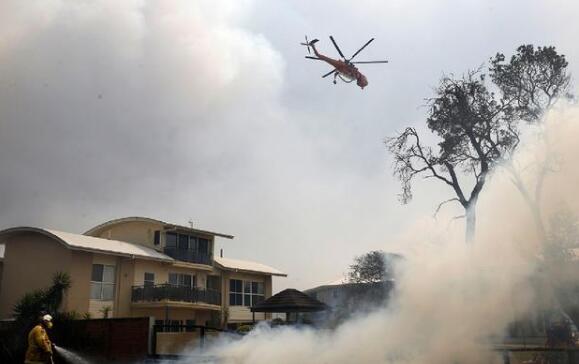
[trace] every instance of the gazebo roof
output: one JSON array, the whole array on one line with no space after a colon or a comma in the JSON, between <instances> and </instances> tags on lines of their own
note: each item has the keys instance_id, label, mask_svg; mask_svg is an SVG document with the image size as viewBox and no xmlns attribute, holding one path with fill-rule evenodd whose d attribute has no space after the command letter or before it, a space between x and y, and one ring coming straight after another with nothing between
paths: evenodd
<instances>
[{"instance_id":1,"label":"gazebo roof","mask_svg":"<svg viewBox=\"0 0 579 364\"><path fill-rule=\"evenodd\" d=\"M327 305L313 298L302 292L295 289L286 289L250 308L252 312L276 312L280 313L295 312L312 312L323 311L329 309Z\"/></svg>"}]
</instances>

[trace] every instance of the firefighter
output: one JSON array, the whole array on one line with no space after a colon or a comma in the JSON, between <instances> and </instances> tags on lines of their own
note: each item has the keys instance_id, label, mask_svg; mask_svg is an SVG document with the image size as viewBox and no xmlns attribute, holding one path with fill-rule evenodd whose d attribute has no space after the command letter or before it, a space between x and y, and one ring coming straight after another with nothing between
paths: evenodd
<instances>
[{"instance_id":1,"label":"firefighter","mask_svg":"<svg viewBox=\"0 0 579 364\"><path fill-rule=\"evenodd\" d=\"M25 357L25 364L37 364L44 363L53 364L53 345L49 338L46 330L51 329L53 325L51 316L47 314L41 317L40 321L30 332L28 336L28 345Z\"/></svg>"}]
</instances>

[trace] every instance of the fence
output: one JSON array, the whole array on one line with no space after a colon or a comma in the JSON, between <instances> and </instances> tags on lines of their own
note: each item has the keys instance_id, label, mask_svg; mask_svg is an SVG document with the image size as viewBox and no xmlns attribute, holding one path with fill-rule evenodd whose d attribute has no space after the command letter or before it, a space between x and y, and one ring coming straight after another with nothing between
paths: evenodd
<instances>
[{"instance_id":1,"label":"fence","mask_svg":"<svg viewBox=\"0 0 579 364\"><path fill-rule=\"evenodd\" d=\"M506 364L579 364L579 349L575 348L517 348L501 349L503 356L503 363Z\"/></svg>"},{"instance_id":2,"label":"fence","mask_svg":"<svg viewBox=\"0 0 579 364\"><path fill-rule=\"evenodd\" d=\"M58 346L78 352L84 357L92 359L96 362L115 362L140 361L146 359L150 351L150 337L151 319L147 317L141 318L121 318L80 320L60 319L56 317L54 327L49 332L50 339ZM1 322L0 327L0 362L5 363L22 362L27 344L27 337L28 333L35 323L31 322L25 325L20 325L15 322Z\"/></svg>"},{"instance_id":3,"label":"fence","mask_svg":"<svg viewBox=\"0 0 579 364\"><path fill-rule=\"evenodd\" d=\"M60 346L71 349L75 349L91 357L98 357L109 361L134 360L146 358L150 350L150 335L151 319L147 317L141 318L124 318L102 319L78 320L66 321L60 324L55 323L54 331L52 335L54 342Z\"/></svg>"},{"instance_id":4,"label":"fence","mask_svg":"<svg viewBox=\"0 0 579 364\"><path fill-rule=\"evenodd\" d=\"M162 324L155 324L153 327L151 348L153 357L171 357L191 355L193 352L198 351L222 335L238 335L232 332L220 329L197 325L184 325Z\"/></svg>"}]
</instances>

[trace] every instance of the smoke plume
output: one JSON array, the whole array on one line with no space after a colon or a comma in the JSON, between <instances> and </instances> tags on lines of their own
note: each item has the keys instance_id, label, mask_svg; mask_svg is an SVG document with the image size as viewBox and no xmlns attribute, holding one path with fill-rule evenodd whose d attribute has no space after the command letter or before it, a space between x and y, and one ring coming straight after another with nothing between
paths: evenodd
<instances>
[{"instance_id":1,"label":"smoke plume","mask_svg":"<svg viewBox=\"0 0 579 364\"><path fill-rule=\"evenodd\" d=\"M441 363L501 363L501 357L492 347L504 337L508 325L517 319L524 318L542 307L543 302L550 302L550 291L542 287L539 293L535 280L542 252L529 210L503 169L499 167L493 175L481 201L479 213L480 219L476 242L472 245L465 245L461 225L457 222L449 224L450 216L434 221L431 217L421 220L407 233L399 237L398 242L407 259L406 265L397 283L396 293L389 305L366 316L348 321L334 330L259 327L241 340L218 344L209 351L224 363ZM575 161L579 148L576 138L579 133L579 107L570 107L553 111L547 116L542 126L530 128L525 141L515 159L517 165L525 166L525 182L532 183L536 175L531 171L535 161L548 152L556 156L558 168L547 177L544 187L544 206L546 215L560 208L562 201L573 208L578 206L574 192L579 176L579 166Z\"/></svg>"}]
</instances>

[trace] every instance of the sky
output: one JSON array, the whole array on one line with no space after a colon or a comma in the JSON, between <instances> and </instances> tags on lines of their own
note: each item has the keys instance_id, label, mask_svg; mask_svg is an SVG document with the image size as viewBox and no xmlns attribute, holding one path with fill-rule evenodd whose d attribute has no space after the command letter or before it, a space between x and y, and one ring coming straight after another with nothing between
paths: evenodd
<instances>
[{"instance_id":1,"label":"sky","mask_svg":"<svg viewBox=\"0 0 579 364\"><path fill-rule=\"evenodd\" d=\"M499 51L509 55L521 44L553 45L568 58L571 72L579 75L579 49L574 38L579 32L579 6L572 1L418 0L369 1L278 1L256 0L232 1L5 1L0 2L0 227L38 226L80 233L107 220L127 216L144 216L184 225L191 219L195 227L234 235L236 239L216 241L226 257L257 261L287 272L288 278L275 278L274 291L289 287L305 289L341 278L355 257L375 249L398 251L397 238L419 218L432 214L438 202L452 196L445 187L417 181L414 202L403 207L398 201L399 183L392 175L391 160L382 141L407 126L423 127L426 113L424 103L443 74L460 74L480 65ZM319 77L331 69L322 63L302 58L308 51L298 44L307 36L320 39L318 50L330 56L338 56L327 36L333 35L345 54L352 54L372 36L376 40L356 58L360 60L388 59L390 64L360 66L370 82L365 90Z\"/></svg>"}]
</instances>

